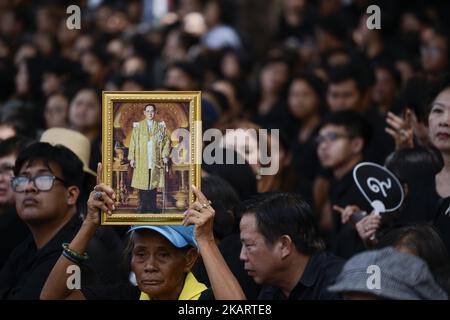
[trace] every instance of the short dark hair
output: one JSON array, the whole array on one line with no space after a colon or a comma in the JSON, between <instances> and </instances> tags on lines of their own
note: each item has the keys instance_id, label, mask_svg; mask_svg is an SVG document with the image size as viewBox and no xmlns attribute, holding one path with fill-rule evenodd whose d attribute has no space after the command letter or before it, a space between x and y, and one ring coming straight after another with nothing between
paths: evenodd
<instances>
[{"instance_id":1,"label":"short dark hair","mask_svg":"<svg viewBox=\"0 0 450 320\"><path fill-rule=\"evenodd\" d=\"M352 65L347 65L339 66L330 70L329 77L329 86L333 84L338 84L349 80L353 80L357 88L360 95L364 95L368 87L370 86L371 82L369 78L368 72L364 72L364 67L351 64Z\"/></svg>"},{"instance_id":2,"label":"short dark hair","mask_svg":"<svg viewBox=\"0 0 450 320\"><path fill-rule=\"evenodd\" d=\"M290 85L296 81L305 81L308 85L314 92L318 98L319 104L319 111L321 115L324 115L326 112L325 91L326 87L322 79L321 79L312 72L305 73L307 72L302 72L295 75L290 81Z\"/></svg>"},{"instance_id":3,"label":"short dark hair","mask_svg":"<svg viewBox=\"0 0 450 320\"><path fill-rule=\"evenodd\" d=\"M411 186L415 185L423 187L424 182L432 188L434 188L435 180L435 175L439 173L444 166L444 161L440 152L434 148L429 148L422 146L414 146L416 147L401 149L392 153L385 159L385 167L394 173L402 183L406 183Z\"/></svg>"},{"instance_id":4,"label":"short dark hair","mask_svg":"<svg viewBox=\"0 0 450 320\"><path fill-rule=\"evenodd\" d=\"M198 62L194 62L176 61L171 64L166 68L165 73L166 73L171 69L178 69L180 70L195 82L196 82L198 86L202 83L203 79L203 72L201 67Z\"/></svg>"},{"instance_id":5,"label":"short dark hair","mask_svg":"<svg viewBox=\"0 0 450 320\"><path fill-rule=\"evenodd\" d=\"M437 283L448 293L450 293L450 267L448 263L449 257L446 247L441 238L439 233L433 225L421 223L422 224L413 224L393 229L383 236L377 246L381 248L389 246L402 246L408 248L427 263Z\"/></svg>"},{"instance_id":6,"label":"short dark hair","mask_svg":"<svg viewBox=\"0 0 450 320\"><path fill-rule=\"evenodd\" d=\"M42 161L48 168L50 163L55 163L60 167L63 175L61 178L65 180L66 186L77 186L81 191L84 177L83 170L83 164L76 154L69 149L61 145L52 146L50 143L38 142L32 144L20 152L16 160L14 171L15 176L19 175L20 169L26 164L30 165L36 161Z\"/></svg>"},{"instance_id":7,"label":"short dark hair","mask_svg":"<svg viewBox=\"0 0 450 320\"><path fill-rule=\"evenodd\" d=\"M329 125L344 126L347 133L350 138L354 138L359 137L364 140L364 149L367 147L371 139L371 125L363 116L358 113L354 111L349 110L345 110L332 113L326 116L322 122L319 129L323 128L324 126Z\"/></svg>"},{"instance_id":8,"label":"short dark hair","mask_svg":"<svg viewBox=\"0 0 450 320\"><path fill-rule=\"evenodd\" d=\"M386 62L380 62L376 64L374 68L377 70L379 69L387 71L391 76L395 82L398 87L400 87L402 82L401 74L400 73L395 67L392 63Z\"/></svg>"},{"instance_id":9,"label":"short dark hair","mask_svg":"<svg viewBox=\"0 0 450 320\"><path fill-rule=\"evenodd\" d=\"M145 110L148 106L152 106L155 112L156 112L157 108L156 110L156 105L152 103L148 103L150 104L146 104L144 107L144 112Z\"/></svg>"},{"instance_id":10,"label":"short dark hair","mask_svg":"<svg viewBox=\"0 0 450 320\"><path fill-rule=\"evenodd\" d=\"M426 109L424 117L423 122L427 124L428 122L428 118L431 111L432 105L432 104L438 95L442 92L446 90L450 89L450 74L446 74L446 75L440 77L432 82L430 85L428 97L426 103L425 109Z\"/></svg>"},{"instance_id":11,"label":"short dark hair","mask_svg":"<svg viewBox=\"0 0 450 320\"><path fill-rule=\"evenodd\" d=\"M347 27L348 25L340 15L334 14L322 18L318 20L317 24L317 28L323 31L344 42L348 39L349 35L349 31Z\"/></svg>"},{"instance_id":12,"label":"short dark hair","mask_svg":"<svg viewBox=\"0 0 450 320\"><path fill-rule=\"evenodd\" d=\"M93 92L95 96L99 106L101 107L102 105L102 91L98 88L94 86L90 85L85 85L78 87L76 91L74 93L70 98L69 103L69 109L74 99L80 92L85 91L89 91Z\"/></svg>"},{"instance_id":13,"label":"short dark hair","mask_svg":"<svg viewBox=\"0 0 450 320\"><path fill-rule=\"evenodd\" d=\"M3 157L8 156L12 154L17 155L24 149L32 143L33 141L32 139L22 136L16 136L4 140L0 142L0 157Z\"/></svg>"},{"instance_id":14,"label":"short dark hair","mask_svg":"<svg viewBox=\"0 0 450 320\"><path fill-rule=\"evenodd\" d=\"M289 193L274 192L272 193L264 193L257 195L241 204L240 211L243 214L254 214L257 222L258 230L264 237L267 244L272 245L283 235L288 235L292 240L298 252L307 255L311 255L324 249L324 244L319 235L314 215L308 203L299 194Z\"/></svg>"},{"instance_id":15,"label":"short dark hair","mask_svg":"<svg viewBox=\"0 0 450 320\"><path fill-rule=\"evenodd\" d=\"M225 180L219 176L215 175L209 175L202 178L202 190L206 197L211 201L215 211L214 222L214 236L218 239L222 239L236 231L237 231L235 212L235 210L238 206L239 202L239 197L234 188Z\"/></svg>"}]
</instances>

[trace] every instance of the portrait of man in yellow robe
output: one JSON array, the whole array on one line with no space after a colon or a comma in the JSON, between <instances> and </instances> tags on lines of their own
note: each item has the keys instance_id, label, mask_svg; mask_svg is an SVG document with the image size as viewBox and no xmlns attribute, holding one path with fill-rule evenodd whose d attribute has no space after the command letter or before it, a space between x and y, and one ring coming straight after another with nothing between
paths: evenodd
<instances>
[{"instance_id":1,"label":"portrait of man in yellow robe","mask_svg":"<svg viewBox=\"0 0 450 320\"><path fill-rule=\"evenodd\" d=\"M134 168L132 178L131 187L139 190L139 204L138 211L142 213L151 213L158 212L156 201L158 188L164 189L165 185L165 172L169 162L170 148L170 137L167 131L164 121L159 122L154 120L156 110L156 106L152 104L147 104L144 109L145 120L133 123L133 127L132 134L129 146L128 159L132 168Z\"/></svg>"}]
</instances>

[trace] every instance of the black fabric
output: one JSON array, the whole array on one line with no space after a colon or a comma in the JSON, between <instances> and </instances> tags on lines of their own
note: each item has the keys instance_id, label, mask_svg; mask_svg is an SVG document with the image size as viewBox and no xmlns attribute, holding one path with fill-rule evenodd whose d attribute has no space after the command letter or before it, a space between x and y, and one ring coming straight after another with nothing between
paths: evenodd
<instances>
[{"instance_id":1,"label":"black fabric","mask_svg":"<svg viewBox=\"0 0 450 320\"><path fill-rule=\"evenodd\" d=\"M356 230L352 225L348 223L344 225L341 222L341 218L339 214L333 212L333 222L334 228L330 243L330 250L337 255L344 258L349 258L353 255L364 250L365 249L364 244L360 238ZM340 179L332 179L330 183L330 197L329 197L331 205L337 205L341 207L345 207L348 205L355 205L369 213L373 210L368 202L361 193L357 187L353 179L352 170L350 170L345 176Z\"/></svg>"},{"instance_id":2,"label":"black fabric","mask_svg":"<svg viewBox=\"0 0 450 320\"><path fill-rule=\"evenodd\" d=\"M78 231L81 225L81 220L78 215L75 215L45 246L38 250L31 235L24 241L12 252L10 257L0 273L0 299L24 300L33 299L39 299L40 293L45 282L48 276L62 252L62 243L70 243ZM117 283L123 280L123 278L118 270L120 264L117 259L120 255L115 250L116 241L112 237L118 237L112 230L103 235L94 237L89 246L87 252L90 258L80 266L81 272L81 286L96 284ZM105 246L105 242L115 247L114 248Z\"/></svg>"},{"instance_id":3,"label":"black fabric","mask_svg":"<svg viewBox=\"0 0 450 320\"><path fill-rule=\"evenodd\" d=\"M445 245L450 257L450 197L442 199L436 215L433 221L434 225L438 231Z\"/></svg>"},{"instance_id":4,"label":"black fabric","mask_svg":"<svg viewBox=\"0 0 450 320\"><path fill-rule=\"evenodd\" d=\"M82 287L81 291L86 299L87 300L139 300L140 295L140 291L138 287L134 286L129 283L120 284L107 286L99 286L91 287L93 286Z\"/></svg>"},{"instance_id":5,"label":"black fabric","mask_svg":"<svg viewBox=\"0 0 450 320\"><path fill-rule=\"evenodd\" d=\"M128 283L112 285L107 286L82 287L81 291L86 299L87 300L139 300L141 292L138 287ZM209 288L202 292L198 300L215 300L212 290Z\"/></svg>"},{"instance_id":6,"label":"black fabric","mask_svg":"<svg viewBox=\"0 0 450 320\"><path fill-rule=\"evenodd\" d=\"M219 249L223 257L229 268L238 281L247 299L252 300L257 298L261 287L255 283L251 277L247 273L244 268L244 262L239 259L242 244L241 243L239 233L235 233L223 238L219 245ZM204 265L201 256L197 261L192 271L199 282L201 282L210 287L210 282Z\"/></svg>"},{"instance_id":7,"label":"black fabric","mask_svg":"<svg viewBox=\"0 0 450 320\"><path fill-rule=\"evenodd\" d=\"M91 150L89 164L89 168L95 172L97 171L97 169L98 163L102 161L101 158L101 135L98 136L98 137L94 139L91 143Z\"/></svg>"},{"instance_id":8,"label":"black fabric","mask_svg":"<svg viewBox=\"0 0 450 320\"><path fill-rule=\"evenodd\" d=\"M374 162L383 165L385 160L389 154L395 150L395 140L384 130L387 126L386 117L381 116L375 108L376 107L371 107L364 115L370 124L372 129L371 139L367 146L364 153L367 161Z\"/></svg>"},{"instance_id":9,"label":"black fabric","mask_svg":"<svg viewBox=\"0 0 450 320\"><path fill-rule=\"evenodd\" d=\"M13 250L31 234L28 228L22 221L18 216L16 210L14 206L9 207L4 209L0 214L0 270L1 270Z\"/></svg>"},{"instance_id":10,"label":"black fabric","mask_svg":"<svg viewBox=\"0 0 450 320\"><path fill-rule=\"evenodd\" d=\"M293 158L293 163L295 170L297 183L295 191L302 195L308 203L313 203L313 196L312 189L313 183L320 169L320 163L317 154L317 145L315 141L317 134L317 130L314 130L305 142L299 142L298 138L295 139L291 147Z\"/></svg>"},{"instance_id":11,"label":"black fabric","mask_svg":"<svg viewBox=\"0 0 450 320\"><path fill-rule=\"evenodd\" d=\"M288 110L286 101L280 100L273 106L267 114L263 115L257 114L250 120L259 125L264 129L279 129L283 131L288 137L292 137L295 132L296 124L294 118L290 115Z\"/></svg>"},{"instance_id":12,"label":"black fabric","mask_svg":"<svg viewBox=\"0 0 450 320\"><path fill-rule=\"evenodd\" d=\"M285 18L284 15L280 15L277 31L276 38L279 42L286 41L290 39L295 39L297 45L300 45L306 36L309 36L314 33L314 27L317 20L317 13L311 6L301 13L300 21L297 25L293 25L288 23Z\"/></svg>"},{"instance_id":13,"label":"black fabric","mask_svg":"<svg viewBox=\"0 0 450 320\"><path fill-rule=\"evenodd\" d=\"M299 281L288 297L284 295L281 289L271 286L267 286L263 287L258 297L259 300L336 300L341 298L339 294L329 292L327 288L334 283L344 264L345 260L326 252L320 252L311 256Z\"/></svg>"}]
</instances>

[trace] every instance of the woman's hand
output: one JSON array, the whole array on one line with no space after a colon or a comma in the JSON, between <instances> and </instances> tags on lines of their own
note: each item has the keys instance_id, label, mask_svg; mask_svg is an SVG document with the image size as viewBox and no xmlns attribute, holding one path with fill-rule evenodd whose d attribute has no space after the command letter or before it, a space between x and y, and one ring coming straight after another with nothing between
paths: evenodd
<instances>
[{"instance_id":1,"label":"woman's hand","mask_svg":"<svg viewBox=\"0 0 450 320\"><path fill-rule=\"evenodd\" d=\"M110 216L112 215L112 211L115 210L114 201L116 199L115 194L113 189L102 182L102 165L103 164L99 163L97 169L97 184L94 189L90 194L89 198L87 202L87 214L84 222L91 222L98 226L100 223L100 216L101 212L106 212Z\"/></svg>"},{"instance_id":2,"label":"woman's hand","mask_svg":"<svg viewBox=\"0 0 450 320\"><path fill-rule=\"evenodd\" d=\"M191 204L185 214L185 217L183 221L183 225L194 225L194 236L198 242L205 241L214 241L213 229L213 225L215 212L211 205L210 201L205 197L203 193L194 186L192 186L192 190L196 198L195 202Z\"/></svg>"},{"instance_id":3,"label":"woman's hand","mask_svg":"<svg viewBox=\"0 0 450 320\"><path fill-rule=\"evenodd\" d=\"M385 128L385 131L394 138L397 151L404 148L414 148L414 132L413 127L414 117L413 113L411 109L407 108L404 119L390 112L389 112L386 120L389 126Z\"/></svg>"},{"instance_id":4,"label":"woman's hand","mask_svg":"<svg viewBox=\"0 0 450 320\"><path fill-rule=\"evenodd\" d=\"M367 216L362 219L355 225L358 233L361 239L362 239L366 244L370 238L375 235L381 224L381 216L372 212L371 214Z\"/></svg>"}]
</instances>

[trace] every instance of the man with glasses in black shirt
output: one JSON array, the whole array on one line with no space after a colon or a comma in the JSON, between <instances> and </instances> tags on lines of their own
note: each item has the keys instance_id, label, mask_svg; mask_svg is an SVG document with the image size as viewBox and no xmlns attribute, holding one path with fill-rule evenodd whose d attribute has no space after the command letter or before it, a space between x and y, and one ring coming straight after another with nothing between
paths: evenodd
<instances>
[{"instance_id":1,"label":"man with glasses in black shirt","mask_svg":"<svg viewBox=\"0 0 450 320\"><path fill-rule=\"evenodd\" d=\"M15 194L16 206L18 214L31 231L31 235L13 251L0 273L0 299L38 299L44 283L62 251L62 244L71 241L81 225L81 220L77 212L77 203L83 180L83 165L79 158L69 149L60 145L52 146L47 143L35 143L24 150L19 154L15 164L14 175L11 184ZM90 252L91 258L81 266L81 285L94 283L93 271L101 272L96 266L97 260L102 258L100 252Z\"/></svg>"},{"instance_id":2,"label":"man with glasses in black shirt","mask_svg":"<svg viewBox=\"0 0 450 320\"><path fill-rule=\"evenodd\" d=\"M348 223L343 225L339 212L348 205L356 205L360 208L369 212L370 206L358 189L353 179L352 173L355 166L363 160L364 156L364 151L370 139L371 133L371 127L364 117L354 111L340 111L331 114L325 118L321 125L317 139L317 151L322 167L332 172L328 200L331 205L333 210L339 210L332 216L333 222L333 226L329 240L330 250L337 255L345 258L349 258L354 254L363 250L364 246L356 231L353 226Z\"/></svg>"}]
</instances>

